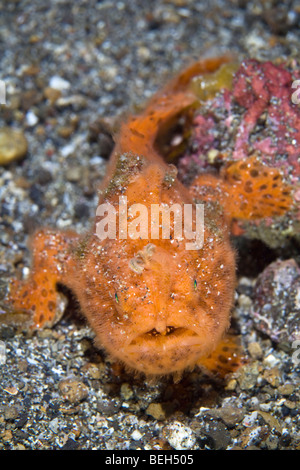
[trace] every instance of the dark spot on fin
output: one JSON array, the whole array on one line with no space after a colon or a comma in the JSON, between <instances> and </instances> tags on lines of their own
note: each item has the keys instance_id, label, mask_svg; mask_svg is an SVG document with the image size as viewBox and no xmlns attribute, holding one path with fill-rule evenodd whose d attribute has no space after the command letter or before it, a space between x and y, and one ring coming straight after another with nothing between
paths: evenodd
<instances>
[{"instance_id":1,"label":"dark spot on fin","mask_svg":"<svg viewBox=\"0 0 300 470\"><path fill-rule=\"evenodd\" d=\"M243 365L247 363L247 359L239 340L238 336L231 335L227 335L218 345L216 349L207 357L201 358L198 362L198 366L208 372L216 375L223 379L228 375L236 371Z\"/></svg>"}]
</instances>

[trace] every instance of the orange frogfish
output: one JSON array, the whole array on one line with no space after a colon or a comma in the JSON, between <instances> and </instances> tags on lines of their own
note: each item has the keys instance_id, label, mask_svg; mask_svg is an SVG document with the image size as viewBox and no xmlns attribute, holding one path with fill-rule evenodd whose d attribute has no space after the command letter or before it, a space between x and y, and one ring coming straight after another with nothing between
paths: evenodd
<instances>
[{"instance_id":1,"label":"orange frogfish","mask_svg":"<svg viewBox=\"0 0 300 470\"><path fill-rule=\"evenodd\" d=\"M162 132L167 133L182 117L194 112L199 104L190 84L195 77L215 73L229 58L224 57L200 61L186 69L153 98L139 115L130 117L120 128L105 180L100 189L99 203L92 229L82 237L71 231L59 231L46 228L37 231L31 239L32 265L29 277L22 281L12 279L6 299L7 306L14 312L30 312L32 329L53 325L62 311L57 285L63 284L72 290L80 303L81 309L96 334L97 341L111 357L121 362L131 369L150 376L175 375L202 365L220 372L233 370L239 361L233 340L225 336L229 326L235 286L235 254L230 242L231 221L236 218L252 219L270 214L274 208L269 205L269 189L275 180L282 213L291 205L290 193L278 169L269 169L253 157L224 167L219 177L207 175L197 176L190 187L185 187L177 177L177 169L160 156L157 141ZM248 199L249 193L257 191L257 198ZM198 225L198 216L202 214L204 223ZM197 212L197 207L203 208L202 212Z\"/></svg>"}]
</instances>

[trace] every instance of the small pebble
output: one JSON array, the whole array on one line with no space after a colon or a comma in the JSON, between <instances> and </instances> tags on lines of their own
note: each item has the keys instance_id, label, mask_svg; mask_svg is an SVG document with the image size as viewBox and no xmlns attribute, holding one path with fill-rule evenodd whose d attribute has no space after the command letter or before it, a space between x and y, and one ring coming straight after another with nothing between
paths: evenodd
<instances>
[{"instance_id":1,"label":"small pebble","mask_svg":"<svg viewBox=\"0 0 300 470\"><path fill-rule=\"evenodd\" d=\"M19 391L16 387L12 386L13 387L7 387L3 389L6 392L10 395L14 395L13 396L18 394L19 392Z\"/></svg>"},{"instance_id":2,"label":"small pebble","mask_svg":"<svg viewBox=\"0 0 300 470\"><path fill-rule=\"evenodd\" d=\"M141 433L137 430L136 430L132 432L131 436L133 440L138 441L143 437Z\"/></svg>"},{"instance_id":3,"label":"small pebble","mask_svg":"<svg viewBox=\"0 0 300 470\"><path fill-rule=\"evenodd\" d=\"M49 427L53 433L57 434L59 431L59 423L58 418L54 418L54 419L50 421L49 426Z\"/></svg>"},{"instance_id":4,"label":"small pebble","mask_svg":"<svg viewBox=\"0 0 300 470\"><path fill-rule=\"evenodd\" d=\"M282 430L281 425L280 425L278 420L271 414L263 411L259 411L258 414L263 418L267 425L268 424L270 426L271 430L274 429L279 433L281 433Z\"/></svg>"},{"instance_id":5,"label":"small pebble","mask_svg":"<svg viewBox=\"0 0 300 470\"><path fill-rule=\"evenodd\" d=\"M226 404L223 406L215 410L210 410L209 415L219 418L230 428L235 426L238 423L244 418L245 412L243 408L239 408L235 406Z\"/></svg>"},{"instance_id":6,"label":"small pebble","mask_svg":"<svg viewBox=\"0 0 300 470\"><path fill-rule=\"evenodd\" d=\"M116 400L105 398L103 398L98 402L97 409L101 415L107 416L111 416L117 413L121 407L120 402L119 404Z\"/></svg>"},{"instance_id":7,"label":"small pebble","mask_svg":"<svg viewBox=\"0 0 300 470\"><path fill-rule=\"evenodd\" d=\"M6 346L5 342L1 340L0 343L0 366L5 364L6 362Z\"/></svg>"},{"instance_id":8,"label":"small pebble","mask_svg":"<svg viewBox=\"0 0 300 470\"><path fill-rule=\"evenodd\" d=\"M121 385L121 390L120 390L122 398L126 400L130 400L133 396L133 391L129 384L127 383L125 383Z\"/></svg>"},{"instance_id":9,"label":"small pebble","mask_svg":"<svg viewBox=\"0 0 300 470\"><path fill-rule=\"evenodd\" d=\"M279 344L282 349L287 350L291 349L293 343L298 337L300 329L300 303L298 299L300 298L300 268L294 259L291 259L282 261L280 260L272 263L260 274L257 280L254 291L254 324L257 329L270 337L274 342Z\"/></svg>"},{"instance_id":10,"label":"small pebble","mask_svg":"<svg viewBox=\"0 0 300 470\"><path fill-rule=\"evenodd\" d=\"M19 413L19 410L14 406L9 406L9 405L5 407L4 412L4 416L5 420L14 420L18 417Z\"/></svg>"},{"instance_id":11,"label":"small pebble","mask_svg":"<svg viewBox=\"0 0 300 470\"><path fill-rule=\"evenodd\" d=\"M257 342L253 342L248 345L248 350L250 355L254 360L258 360L262 358L263 354L263 352L259 343Z\"/></svg>"},{"instance_id":12,"label":"small pebble","mask_svg":"<svg viewBox=\"0 0 300 470\"><path fill-rule=\"evenodd\" d=\"M69 169L66 175L68 181L73 182L78 182L80 179L82 175L82 171L80 167L73 167Z\"/></svg>"},{"instance_id":13,"label":"small pebble","mask_svg":"<svg viewBox=\"0 0 300 470\"><path fill-rule=\"evenodd\" d=\"M264 443L268 450L274 450L278 449L278 446L279 440L278 436L271 434L267 437L267 438Z\"/></svg>"},{"instance_id":14,"label":"small pebble","mask_svg":"<svg viewBox=\"0 0 300 470\"><path fill-rule=\"evenodd\" d=\"M51 104L54 104L61 96L61 91L57 89L50 87L46 87L44 90L44 94L45 98L47 98Z\"/></svg>"},{"instance_id":15,"label":"small pebble","mask_svg":"<svg viewBox=\"0 0 300 470\"><path fill-rule=\"evenodd\" d=\"M26 122L29 127L33 127L38 123L39 119L33 111L28 111L26 114Z\"/></svg>"},{"instance_id":16,"label":"small pebble","mask_svg":"<svg viewBox=\"0 0 300 470\"><path fill-rule=\"evenodd\" d=\"M261 441L263 431L261 426L252 426L248 428L241 434L241 442L242 448L249 448L249 447L254 445Z\"/></svg>"},{"instance_id":17,"label":"small pebble","mask_svg":"<svg viewBox=\"0 0 300 470\"><path fill-rule=\"evenodd\" d=\"M249 308L251 307L252 303L252 301L250 297L244 294L240 294L238 299L238 303L240 307Z\"/></svg>"},{"instance_id":18,"label":"small pebble","mask_svg":"<svg viewBox=\"0 0 300 470\"><path fill-rule=\"evenodd\" d=\"M146 413L151 416L155 419L159 420L164 420L166 417L165 411L160 403L151 403L146 410Z\"/></svg>"},{"instance_id":19,"label":"small pebble","mask_svg":"<svg viewBox=\"0 0 300 470\"><path fill-rule=\"evenodd\" d=\"M77 403L82 401L87 398L88 394L88 389L86 385L82 382L74 377L70 377L59 382L58 386L60 394L62 395L64 399L72 403Z\"/></svg>"},{"instance_id":20,"label":"small pebble","mask_svg":"<svg viewBox=\"0 0 300 470\"><path fill-rule=\"evenodd\" d=\"M196 442L196 437L192 430L188 427L177 421L175 421L169 425L164 428L163 432L164 436L167 440L171 446L173 448L177 450L188 450L192 448Z\"/></svg>"},{"instance_id":21,"label":"small pebble","mask_svg":"<svg viewBox=\"0 0 300 470\"><path fill-rule=\"evenodd\" d=\"M4 127L0 129L0 165L6 165L16 160L20 159L24 157L27 151L28 145L24 133L20 130L8 127Z\"/></svg>"},{"instance_id":22,"label":"small pebble","mask_svg":"<svg viewBox=\"0 0 300 470\"><path fill-rule=\"evenodd\" d=\"M231 437L229 432L226 427L222 422L213 420L214 421L210 421L203 427L202 432L209 440L210 444L214 450L222 450L226 449L231 442Z\"/></svg>"},{"instance_id":23,"label":"small pebble","mask_svg":"<svg viewBox=\"0 0 300 470\"><path fill-rule=\"evenodd\" d=\"M259 369L258 364L256 362L248 364L239 371L239 374L237 379L241 389L244 390L250 390L254 388L257 382L258 377L260 372Z\"/></svg>"},{"instance_id":24,"label":"small pebble","mask_svg":"<svg viewBox=\"0 0 300 470\"><path fill-rule=\"evenodd\" d=\"M290 395L294 392L295 388L293 384L285 383L287 384L280 385L278 388L278 392L283 395L287 396Z\"/></svg>"},{"instance_id":25,"label":"small pebble","mask_svg":"<svg viewBox=\"0 0 300 470\"><path fill-rule=\"evenodd\" d=\"M69 89L71 85L68 81L59 76L52 76L49 82L49 87L56 90L63 91Z\"/></svg>"},{"instance_id":26,"label":"small pebble","mask_svg":"<svg viewBox=\"0 0 300 470\"><path fill-rule=\"evenodd\" d=\"M282 379L281 378L280 372L278 368L276 367L274 367L270 369L266 369L264 372L263 377L272 387L277 388L278 388Z\"/></svg>"}]
</instances>

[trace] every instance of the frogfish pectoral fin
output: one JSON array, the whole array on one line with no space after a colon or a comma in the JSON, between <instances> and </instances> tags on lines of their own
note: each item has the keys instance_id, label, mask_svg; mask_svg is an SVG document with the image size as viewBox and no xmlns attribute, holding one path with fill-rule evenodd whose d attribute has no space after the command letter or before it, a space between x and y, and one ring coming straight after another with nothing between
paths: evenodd
<instances>
[{"instance_id":1,"label":"frogfish pectoral fin","mask_svg":"<svg viewBox=\"0 0 300 470\"><path fill-rule=\"evenodd\" d=\"M247 359L242 347L238 336L227 334L212 353L208 356L200 359L197 364L202 369L205 371L223 379L228 375L238 370L243 365L247 363Z\"/></svg>"}]
</instances>

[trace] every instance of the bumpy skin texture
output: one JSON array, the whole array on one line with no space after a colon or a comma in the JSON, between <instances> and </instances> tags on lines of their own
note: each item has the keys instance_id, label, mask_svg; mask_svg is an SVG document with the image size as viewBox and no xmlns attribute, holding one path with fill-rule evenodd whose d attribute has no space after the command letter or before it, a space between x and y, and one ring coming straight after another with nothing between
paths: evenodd
<instances>
[{"instance_id":1,"label":"bumpy skin texture","mask_svg":"<svg viewBox=\"0 0 300 470\"><path fill-rule=\"evenodd\" d=\"M153 98L140 116L130 118L122 127L111 159L109 171L100 192L99 204L108 203L114 206L118 214L119 196L126 196L128 207L134 204L142 204L150 210L151 204L177 204L181 207L201 201L205 204L204 245L199 250L186 250L186 238L177 241L171 228L170 239L152 239L149 224L147 238L105 239L101 241L97 235L98 216L90 233L81 239L73 232L63 233L45 229L37 232L31 242L33 249L33 263L31 275L26 282L12 281L7 303L16 310L32 311L33 328L52 324L59 309L56 287L57 283L65 284L74 292L85 315L96 333L99 344L113 357L121 361L131 369L150 375L176 374L202 363L211 369L227 372L237 366L235 343L230 340L221 341L229 325L235 282L235 258L229 239L231 218L239 216L237 205L231 202L230 191L237 197L245 197L244 185L240 192L236 179L230 182L233 166L224 180L207 176L196 180L190 190L183 186L176 177L177 171L173 165L169 165L157 154L155 142L158 132L164 125L167 130L183 112L193 109L196 98L186 87L196 74L215 72L228 58L201 61L185 70L164 90ZM223 211L220 190L226 193ZM250 170L238 167L239 175ZM129 222L135 218L129 215Z\"/></svg>"},{"instance_id":2,"label":"bumpy skin texture","mask_svg":"<svg viewBox=\"0 0 300 470\"><path fill-rule=\"evenodd\" d=\"M220 200L226 214L230 215L230 219L252 220L283 215L293 206L293 200L290 186L285 182L281 173L277 168L269 168L261 162L253 155L247 159L231 163L223 167L220 179L210 175L201 175L195 178L192 186L190 190L194 197L203 200Z\"/></svg>"},{"instance_id":3,"label":"bumpy skin texture","mask_svg":"<svg viewBox=\"0 0 300 470\"><path fill-rule=\"evenodd\" d=\"M212 351L220 340L228 325L233 293L235 271L233 253L229 243L228 234L215 226L215 220L205 222L205 243L201 250L186 250L186 240L179 241L172 239L163 239L153 240L149 232L149 239L135 240L113 240L107 239L101 242L95 235L88 238L80 264L75 291L84 310L105 349L132 368L151 374L173 373L194 365L200 357ZM169 166L150 163L146 159L138 174L128 185L125 192L129 205L138 202L144 204L150 211L150 204L176 204L192 203L191 197L176 179L171 186L164 184ZM109 195L109 202L117 206L116 191L113 197Z\"/></svg>"}]
</instances>

